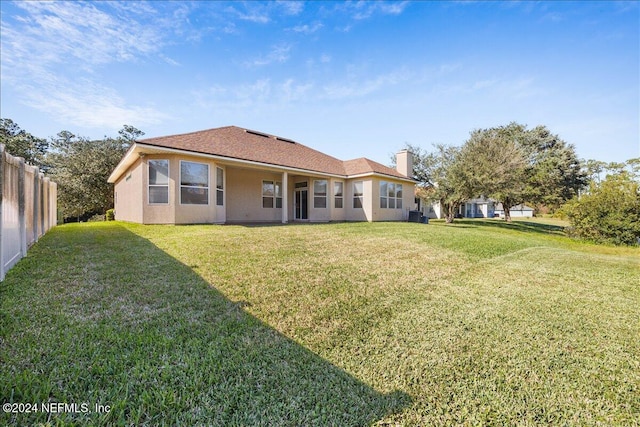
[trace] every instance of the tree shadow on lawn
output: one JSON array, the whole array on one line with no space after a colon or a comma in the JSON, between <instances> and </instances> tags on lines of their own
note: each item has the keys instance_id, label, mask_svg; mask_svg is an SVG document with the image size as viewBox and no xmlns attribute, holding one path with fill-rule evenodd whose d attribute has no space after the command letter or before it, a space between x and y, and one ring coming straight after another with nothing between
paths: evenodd
<instances>
[{"instance_id":1,"label":"tree shadow on lawn","mask_svg":"<svg viewBox=\"0 0 640 427\"><path fill-rule=\"evenodd\" d=\"M67 262L84 264L84 279L59 285L48 283L59 312L53 317L44 304L42 318L52 317L51 323L56 326L11 324L5 343L10 348L7 354L29 352L21 356L37 363L14 367L7 359L6 379L0 381L4 402L90 402L111 406L109 414L65 413L0 414L15 423L24 425L42 422L106 425L369 425L411 404L410 396L402 392L380 393L340 368L278 332L243 309L248 303L231 301L191 269L146 240L118 225L110 227L83 229L83 246ZM40 327L39 340L20 348L26 330ZM18 281L14 286L44 287L45 281L28 283ZM48 258L47 250L35 251L33 257ZM69 265L68 275L73 277L75 269Z\"/></svg>"},{"instance_id":2,"label":"tree shadow on lawn","mask_svg":"<svg viewBox=\"0 0 640 427\"><path fill-rule=\"evenodd\" d=\"M545 224L527 221L519 221L507 222L503 220L493 219L457 219L453 222L463 228L482 227L490 227L527 232L538 233L548 235L550 234L564 236L564 227L550 224Z\"/></svg>"}]
</instances>

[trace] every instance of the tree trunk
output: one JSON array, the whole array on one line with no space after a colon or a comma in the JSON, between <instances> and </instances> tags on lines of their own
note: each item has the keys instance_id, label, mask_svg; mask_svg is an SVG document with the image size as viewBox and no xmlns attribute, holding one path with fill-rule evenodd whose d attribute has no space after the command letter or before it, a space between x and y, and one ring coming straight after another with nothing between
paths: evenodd
<instances>
[{"instance_id":1,"label":"tree trunk","mask_svg":"<svg viewBox=\"0 0 640 427\"><path fill-rule=\"evenodd\" d=\"M505 215L505 221L507 222L511 222L510 208L506 206L503 204Z\"/></svg>"},{"instance_id":2,"label":"tree trunk","mask_svg":"<svg viewBox=\"0 0 640 427\"><path fill-rule=\"evenodd\" d=\"M445 219L446 223L453 223L459 206L460 205L454 202L446 202L441 201L441 206L445 206Z\"/></svg>"}]
</instances>

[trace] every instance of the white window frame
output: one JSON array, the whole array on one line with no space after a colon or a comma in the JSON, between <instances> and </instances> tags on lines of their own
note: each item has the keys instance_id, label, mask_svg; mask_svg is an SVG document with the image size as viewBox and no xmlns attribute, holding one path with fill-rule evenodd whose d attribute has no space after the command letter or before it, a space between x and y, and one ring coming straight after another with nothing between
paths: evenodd
<instances>
[{"instance_id":1,"label":"white window frame","mask_svg":"<svg viewBox=\"0 0 640 427\"><path fill-rule=\"evenodd\" d=\"M180 200L180 205L191 206L206 206L210 205L210 195L211 197L210 186L211 182L210 175L210 165L207 163L197 162L184 160L180 160L179 188L180 194L179 198ZM182 167L183 163L189 163L201 165L205 165L207 168L207 185L206 187L187 185L182 185ZM189 188L206 189L207 193L207 203L183 203L182 198L182 188Z\"/></svg>"},{"instance_id":2,"label":"white window frame","mask_svg":"<svg viewBox=\"0 0 640 427\"><path fill-rule=\"evenodd\" d=\"M261 192L262 196L261 199L261 205L263 209L273 209L271 208L282 209L282 183L279 181L263 179L261 183ZM273 196L265 195L264 189L265 183L267 183L273 186ZM264 206L265 199L269 199L268 198L272 199L272 206Z\"/></svg>"},{"instance_id":3,"label":"white window frame","mask_svg":"<svg viewBox=\"0 0 640 427\"><path fill-rule=\"evenodd\" d=\"M170 201L169 199L170 161L167 159L149 159L147 163L147 176L148 192L147 190L148 204L151 205L168 205ZM167 184L150 184L150 174L151 162L158 162L163 161L167 162ZM165 187L167 192L167 202L151 202L150 191L152 187Z\"/></svg>"},{"instance_id":4,"label":"white window frame","mask_svg":"<svg viewBox=\"0 0 640 427\"><path fill-rule=\"evenodd\" d=\"M342 181L335 181L334 184L334 208L337 209L342 209L344 206L344 182ZM340 186L340 191L337 191L337 186ZM340 206L336 206L338 205L338 201L340 201Z\"/></svg>"},{"instance_id":5,"label":"white window frame","mask_svg":"<svg viewBox=\"0 0 640 427\"><path fill-rule=\"evenodd\" d=\"M313 191L314 205L314 209L324 209L328 208L327 200L328 196L329 180L314 180ZM325 187L324 196L323 193L316 193L316 183L320 184L324 183L324 189ZM319 201L321 205L324 198L324 206L318 206L317 204Z\"/></svg>"},{"instance_id":6,"label":"white window frame","mask_svg":"<svg viewBox=\"0 0 640 427\"><path fill-rule=\"evenodd\" d=\"M379 187L380 191L380 208L383 209L387 209L388 207L388 193L387 195L388 187L388 182L384 181L380 181Z\"/></svg>"},{"instance_id":7,"label":"white window frame","mask_svg":"<svg viewBox=\"0 0 640 427\"><path fill-rule=\"evenodd\" d=\"M220 167L216 167L216 206L224 206L224 200L225 182L224 184L225 176L225 169ZM221 179L219 179L218 172L219 170L221 173ZM221 198L218 197L219 193L221 196Z\"/></svg>"},{"instance_id":8,"label":"white window frame","mask_svg":"<svg viewBox=\"0 0 640 427\"><path fill-rule=\"evenodd\" d=\"M403 205L403 184L399 183L390 182L384 181L380 181L380 209L402 209ZM382 190L384 186L384 193ZM384 206L382 205L384 200Z\"/></svg>"},{"instance_id":9,"label":"white window frame","mask_svg":"<svg viewBox=\"0 0 640 427\"><path fill-rule=\"evenodd\" d=\"M353 208L356 209L363 209L364 207L364 181L356 181L354 182L353 183ZM360 194L356 193L356 188L358 185L361 187L362 191ZM360 205L361 206L356 206L356 199Z\"/></svg>"}]
</instances>

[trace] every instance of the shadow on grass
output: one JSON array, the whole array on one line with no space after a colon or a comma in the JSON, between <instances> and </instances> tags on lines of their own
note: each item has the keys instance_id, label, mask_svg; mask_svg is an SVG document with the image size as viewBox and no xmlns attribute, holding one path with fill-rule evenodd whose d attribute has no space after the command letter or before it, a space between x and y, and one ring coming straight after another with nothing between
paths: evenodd
<instances>
[{"instance_id":1,"label":"shadow on grass","mask_svg":"<svg viewBox=\"0 0 640 427\"><path fill-rule=\"evenodd\" d=\"M539 233L543 234L564 235L564 227L561 226L527 221L517 221L507 222L503 220L491 219L457 219L453 222L460 227L489 227L526 232Z\"/></svg>"},{"instance_id":2,"label":"shadow on grass","mask_svg":"<svg viewBox=\"0 0 640 427\"><path fill-rule=\"evenodd\" d=\"M7 276L1 308L4 319L11 319L2 329L0 394L4 403L58 402L89 405L89 413L65 410L60 413L0 414L0 424L30 425L42 422L57 424L134 425L369 425L411 403L409 396L402 392L380 393L338 367L285 336L245 311L246 303L231 301L192 270L151 243L121 226L112 224L97 227L69 226L58 227L36 245L28 257ZM110 412L101 414L94 412L94 404L109 405Z\"/></svg>"}]
</instances>

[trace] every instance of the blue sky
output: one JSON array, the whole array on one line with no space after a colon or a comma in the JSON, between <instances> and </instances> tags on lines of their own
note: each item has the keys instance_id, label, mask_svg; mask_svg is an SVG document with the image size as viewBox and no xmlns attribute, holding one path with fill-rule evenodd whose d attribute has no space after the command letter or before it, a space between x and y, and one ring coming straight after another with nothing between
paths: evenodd
<instances>
[{"instance_id":1,"label":"blue sky","mask_svg":"<svg viewBox=\"0 0 640 427\"><path fill-rule=\"evenodd\" d=\"M1 2L1 117L10 118L35 136L50 137L62 130L93 138L115 135L124 123L138 127L149 137L234 125L270 133L294 140L344 160L363 156L387 164L390 155L408 143L430 149L434 143L461 145L473 129L504 125L514 120L532 127L541 123L573 145L580 157L619 162L640 155L640 10L638 2L318 2L160 2Z\"/></svg>"}]
</instances>

